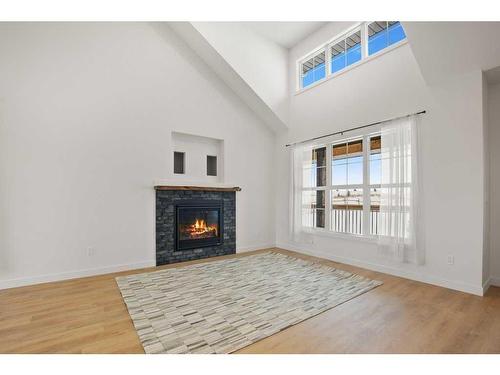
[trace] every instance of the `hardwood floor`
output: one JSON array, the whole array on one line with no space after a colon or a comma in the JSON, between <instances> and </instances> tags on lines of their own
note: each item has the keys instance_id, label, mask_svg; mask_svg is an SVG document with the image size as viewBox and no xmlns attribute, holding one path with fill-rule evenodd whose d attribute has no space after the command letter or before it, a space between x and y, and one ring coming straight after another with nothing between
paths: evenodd
<instances>
[{"instance_id":1,"label":"hardwood floor","mask_svg":"<svg viewBox=\"0 0 500 375\"><path fill-rule=\"evenodd\" d=\"M283 250L273 249L283 253L316 261L383 281L384 285L319 315L242 349L238 353L500 353L500 288L491 287L485 297L479 297L434 286L387 275ZM59 282L43 284L0 291L0 353L144 353L114 279L118 275L146 272L150 268ZM181 263L158 268L180 267L189 263ZM244 256L268 250L235 255ZM215 260L209 259L190 263Z\"/></svg>"}]
</instances>

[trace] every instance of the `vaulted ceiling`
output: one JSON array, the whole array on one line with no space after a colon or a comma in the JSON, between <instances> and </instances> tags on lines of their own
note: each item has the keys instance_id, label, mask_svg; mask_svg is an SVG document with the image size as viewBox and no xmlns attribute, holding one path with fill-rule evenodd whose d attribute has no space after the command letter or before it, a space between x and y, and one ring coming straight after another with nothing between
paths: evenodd
<instances>
[{"instance_id":1,"label":"vaulted ceiling","mask_svg":"<svg viewBox=\"0 0 500 375\"><path fill-rule=\"evenodd\" d=\"M288 49L292 47L325 25L325 22L216 22L194 23L185 22L181 23L170 23L170 27L182 37L194 50L273 131L280 132L287 129L289 97L288 84ZM500 80L500 70L494 69L500 65L500 22L402 22L411 49L424 79L430 85L473 70L489 71L487 75L489 80Z\"/></svg>"},{"instance_id":2,"label":"vaulted ceiling","mask_svg":"<svg viewBox=\"0 0 500 375\"><path fill-rule=\"evenodd\" d=\"M403 26L407 35L414 56L427 83L432 84L472 70L488 70L500 65L500 22L403 22Z\"/></svg>"},{"instance_id":3,"label":"vaulted ceiling","mask_svg":"<svg viewBox=\"0 0 500 375\"><path fill-rule=\"evenodd\" d=\"M328 22L242 22L241 24L279 45L285 48L291 48L311 34L326 24Z\"/></svg>"},{"instance_id":4,"label":"vaulted ceiling","mask_svg":"<svg viewBox=\"0 0 500 375\"><path fill-rule=\"evenodd\" d=\"M237 22L173 22L168 25L183 39L190 45L193 49L245 103L276 133L287 129L288 105L287 79L288 75L288 53L285 48L257 34L249 28Z\"/></svg>"}]
</instances>

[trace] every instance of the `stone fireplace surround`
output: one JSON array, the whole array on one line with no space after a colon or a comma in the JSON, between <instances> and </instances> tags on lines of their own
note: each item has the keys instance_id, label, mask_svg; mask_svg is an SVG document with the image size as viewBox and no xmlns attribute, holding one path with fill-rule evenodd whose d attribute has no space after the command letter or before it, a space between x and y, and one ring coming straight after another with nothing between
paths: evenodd
<instances>
[{"instance_id":1,"label":"stone fireplace surround","mask_svg":"<svg viewBox=\"0 0 500 375\"><path fill-rule=\"evenodd\" d=\"M236 192L242 190L237 187L228 187L178 186L173 186L155 185L156 195L156 266L160 265L205 258L224 255L234 254L236 250ZM222 243L219 245L188 249L179 251L175 251L176 233L176 204L190 200L195 201L222 201L222 216L223 224Z\"/></svg>"}]
</instances>

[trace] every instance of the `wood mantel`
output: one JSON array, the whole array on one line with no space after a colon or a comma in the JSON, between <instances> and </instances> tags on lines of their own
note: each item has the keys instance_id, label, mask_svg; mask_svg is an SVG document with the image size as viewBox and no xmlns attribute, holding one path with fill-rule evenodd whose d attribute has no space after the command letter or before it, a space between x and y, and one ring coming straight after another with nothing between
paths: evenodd
<instances>
[{"instance_id":1,"label":"wood mantel","mask_svg":"<svg viewBox=\"0 0 500 375\"><path fill-rule=\"evenodd\" d=\"M229 192L236 191L241 191L241 187L226 187L204 186L197 186L163 185L157 185L153 187L155 188L155 190L165 191L166 190L183 190L206 191Z\"/></svg>"}]
</instances>

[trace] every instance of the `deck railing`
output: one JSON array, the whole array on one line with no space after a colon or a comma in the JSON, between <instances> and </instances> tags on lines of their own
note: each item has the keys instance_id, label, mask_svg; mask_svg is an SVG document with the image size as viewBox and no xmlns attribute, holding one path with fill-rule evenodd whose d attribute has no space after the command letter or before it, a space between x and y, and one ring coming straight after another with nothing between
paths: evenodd
<instances>
[{"instance_id":1,"label":"deck railing","mask_svg":"<svg viewBox=\"0 0 500 375\"><path fill-rule=\"evenodd\" d=\"M376 235L380 234L379 231L379 223L380 207L378 206L371 206L370 209L370 225L369 223L370 229L370 234L372 235Z\"/></svg>"},{"instance_id":2,"label":"deck railing","mask_svg":"<svg viewBox=\"0 0 500 375\"><path fill-rule=\"evenodd\" d=\"M333 205L330 218L331 230L335 232L361 235L363 232L363 218L364 214L361 206ZM325 209L308 208L303 210L302 222L302 226L314 228L317 227L324 228L325 222ZM378 235L380 230L379 225L379 219L380 211L379 206L372 205L370 208L369 217L369 234L374 235Z\"/></svg>"},{"instance_id":3,"label":"deck railing","mask_svg":"<svg viewBox=\"0 0 500 375\"><path fill-rule=\"evenodd\" d=\"M357 234L361 235L363 227L363 211L362 207L337 205L334 205L332 210L331 221L331 227L333 231L343 233ZM370 206L369 224L370 234L373 235L377 235L379 229L378 224L379 210L379 206Z\"/></svg>"},{"instance_id":4,"label":"deck railing","mask_svg":"<svg viewBox=\"0 0 500 375\"><path fill-rule=\"evenodd\" d=\"M334 207L332 211L331 222L332 230L336 232L358 234L362 234L363 213L362 209L352 209L336 208Z\"/></svg>"}]
</instances>

